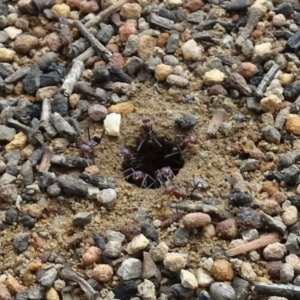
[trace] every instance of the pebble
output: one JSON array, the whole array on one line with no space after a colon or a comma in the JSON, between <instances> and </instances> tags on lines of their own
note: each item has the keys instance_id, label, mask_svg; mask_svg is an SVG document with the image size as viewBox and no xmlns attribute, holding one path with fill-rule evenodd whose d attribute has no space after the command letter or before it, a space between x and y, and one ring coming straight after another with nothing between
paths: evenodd
<instances>
[{"instance_id":1,"label":"pebble","mask_svg":"<svg viewBox=\"0 0 300 300\"><path fill-rule=\"evenodd\" d=\"M54 4L56 5L52 6L51 11L53 15L53 17L58 19L59 17L63 17L68 18L70 14L70 8L67 4L61 3L63 4Z\"/></svg>"},{"instance_id":2,"label":"pebble","mask_svg":"<svg viewBox=\"0 0 300 300\"><path fill-rule=\"evenodd\" d=\"M207 71L204 75L203 80L206 85L212 86L216 84L219 84L223 82L226 76L225 75L225 74L217 69L212 69L214 70Z\"/></svg>"},{"instance_id":3,"label":"pebble","mask_svg":"<svg viewBox=\"0 0 300 300\"><path fill-rule=\"evenodd\" d=\"M221 282L216 282L212 283L209 289L210 295L212 300L235 300L236 298L236 293L234 289L229 285L225 283Z\"/></svg>"},{"instance_id":4,"label":"pebble","mask_svg":"<svg viewBox=\"0 0 300 300\"><path fill-rule=\"evenodd\" d=\"M282 244L278 242L276 242L265 247L263 251L263 253L264 257L268 260L279 260L283 258L287 250L285 245Z\"/></svg>"},{"instance_id":5,"label":"pebble","mask_svg":"<svg viewBox=\"0 0 300 300\"><path fill-rule=\"evenodd\" d=\"M281 136L280 132L273 126L269 125L262 129L262 133L264 138L267 142L272 143L277 145L280 144Z\"/></svg>"},{"instance_id":6,"label":"pebble","mask_svg":"<svg viewBox=\"0 0 300 300\"><path fill-rule=\"evenodd\" d=\"M290 254L285 257L285 262L293 266L294 271L297 275L298 274L300 273L300 261L299 257L295 254Z\"/></svg>"},{"instance_id":7,"label":"pebble","mask_svg":"<svg viewBox=\"0 0 300 300\"><path fill-rule=\"evenodd\" d=\"M63 174L65 175L60 175L58 178L58 183L60 186L63 192L66 196L70 196L83 197L87 195L88 189L86 184L74 177L70 175L67 175Z\"/></svg>"},{"instance_id":8,"label":"pebble","mask_svg":"<svg viewBox=\"0 0 300 300\"><path fill-rule=\"evenodd\" d=\"M14 139L9 143L5 146L5 151L8 152L9 152L15 149L21 149L25 148L25 146L27 142L27 136L22 132L18 132L20 133L15 134ZM0 52L0 56L1 58L1 54Z\"/></svg>"},{"instance_id":9,"label":"pebble","mask_svg":"<svg viewBox=\"0 0 300 300\"><path fill-rule=\"evenodd\" d=\"M22 30L17 28L13 26L8 26L10 27L6 27L4 30L4 32L8 35L10 39L14 40L16 37L22 33Z\"/></svg>"},{"instance_id":10,"label":"pebble","mask_svg":"<svg viewBox=\"0 0 300 300\"><path fill-rule=\"evenodd\" d=\"M222 259L214 261L212 269L212 275L216 280L223 281L230 281L233 279L234 275L233 269L231 263L226 260Z\"/></svg>"},{"instance_id":11,"label":"pebble","mask_svg":"<svg viewBox=\"0 0 300 300\"><path fill-rule=\"evenodd\" d=\"M261 57L269 57L271 55L272 51L272 44L269 42L265 42L267 43L262 43L254 46L254 54Z\"/></svg>"},{"instance_id":12,"label":"pebble","mask_svg":"<svg viewBox=\"0 0 300 300\"><path fill-rule=\"evenodd\" d=\"M282 14L276 14L278 15L274 15L272 20L272 24L277 27L281 27L285 25L286 21L286 19L284 15Z\"/></svg>"},{"instance_id":13,"label":"pebble","mask_svg":"<svg viewBox=\"0 0 300 300\"><path fill-rule=\"evenodd\" d=\"M172 67L168 65L164 64L158 64L155 68L155 77L158 82L162 81L166 80L166 79L172 72Z\"/></svg>"},{"instance_id":14,"label":"pebble","mask_svg":"<svg viewBox=\"0 0 300 300\"><path fill-rule=\"evenodd\" d=\"M281 268L280 271L280 282L283 283L289 283L294 277L294 271L293 266L287 263L284 263Z\"/></svg>"},{"instance_id":15,"label":"pebble","mask_svg":"<svg viewBox=\"0 0 300 300\"><path fill-rule=\"evenodd\" d=\"M154 48L156 44L156 40L153 37L145 35L141 35L138 42L137 52L138 56L144 61L146 61L153 54Z\"/></svg>"},{"instance_id":16,"label":"pebble","mask_svg":"<svg viewBox=\"0 0 300 300\"><path fill-rule=\"evenodd\" d=\"M169 248L165 242L160 242L157 246L150 249L150 251L152 258L154 262L159 262L163 261L165 257L169 250Z\"/></svg>"},{"instance_id":17,"label":"pebble","mask_svg":"<svg viewBox=\"0 0 300 300\"><path fill-rule=\"evenodd\" d=\"M101 249L95 246L90 246L83 255L81 259L81 263L84 267L85 266L95 263L99 262L101 258Z\"/></svg>"},{"instance_id":18,"label":"pebble","mask_svg":"<svg viewBox=\"0 0 300 300\"><path fill-rule=\"evenodd\" d=\"M171 74L167 77L166 82L172 86L175 86L183 88L188 86L189 85L189 81L185 78L181 76L173 74Z\"/></svg>"},{"instance_id":19,"label":"pebble","mask_svg":"<svg viewBox=\"0 0 300 300\"><path fill-rule=\"evenodd\" d=\"M190 39L181 46L181 50L184 58L186 60L193 61L197 61L201 59L202 57L202 52L200 48L197 44L197 43L194 39Z\"/></svg>"},{"instance_id":20,"label":"pebble","mask_svg":"<svg viewBox=\"0 0 300 300\"><path fill-rule=\"evenodd\" d=\"M252 267L251 264L247 262L243 262L241 268L241 277L250 282L253 282L257 280L257 276Z\"/></svg>"},{"instance_id":21,"label":"pebble","mask_svg":"<svg viewBox=\"0 0 300 300\"><path fill-rule=\"evenodd\" d=\"M198 268L196 271L196 276L198 283L199 286L202 287L207 287L211 285L214 281L213 277L211 277L211 276L207 271L202 268Z\"/></svg>"},{"instance_id":22,"label":"pebble","mask_svg":"<svg viewBox=\"0 0 300 300\"><path fill-rule=\"evenodd\" d=\"M237 229L236 221L233 219L228 219L217 223L216 228L216 232L217 236L220 236L221 238L230 239L237 237L238 232Z\"/></svg>"},{"instance_id":23,"label":"pebble","mask_svg":"<svg viewBox=\"0 0 300 300\"><path fill-rule=\"evenodd\" d=\"M122 243L120 241L116 241L112 240L107 242L106 247L104 253L107 256L113 258L117 258L121 255L122 251Z\"/></svg>"},{"instance_id":24,"label":"pebble","mask_svg":"<svg viewBox=\"0 0 300 300\"><path fill-rule=\"evenodd\" d=\"M264 111L274 113L280 110L282 102L282 101L278 96L274 95L271 95L266 97L262 99L261 99L260 103L261 107Z\"/></svg>"},{"instance_id":25,"label":"pebble","mask_svg":"<svg viewBox=\"0 0 300 300\"><path fill-rule=\"evenodd\" d=\"M97 2L98 1L90 0L92 1L82 0L79 6L80 11L83 13L87 14L91 13L95 13L99 11L99 6Z\"/></svg>"},{"instance_id":26,"label":"pebble","mask_svg":"<svg viewBox=\"0 0 300 300\"><path fill-rule=\"evenodd\" d=\"M72 221L74 226L84 227L84 226L89 224L90 223L91 223L93 213L91 212L80 212L73 216Z\"/></svg>"},{"instance_id":27,"label":"pebble","mask_svg":"<svg viewBox=\"0 0 300 300\"><path fill-rule=\"evenodd\" d=\"M115 206L117 198L117 194L115 189L102 189L100 193L98 197L97 197L101 204L106 208L110 210L111 209Z\"/></svg>"},{"instance_id":28,"label":"pebble","mask_svg":"<svg viewBox=\"0 0 300 300\"><path fill-rule=\"evenodd\" d=\"M26 54L31 50L37 47L39 43L39 41L37 37L27 34L23 34L17 36L14 42L14 45L13 49L18 53L22 54Z\"/></svg>"},{"instance_id":29,"label":"pebble","mask_svg":"<svg viewBox=\"0 0 300 300\"><path fill-rule=\"evenodd\" d=\"M121 115L122 114L113 113L109 113L111 114L108 114L104 121L104 128L108 135L113 136L120 136Z\"/></svg>"},{"instance_id":30,"label":"pebble","mask_svg":"<svg viewBox=\"0 0 300 300\"><path fill-rule=\"evenodd\" d=\"M172 54L176 51L178 47L180 42L180 38L179 34L175 33L172 33L169 37L167 41L167 43L165 51L168 54Z\"/></svg>"},{"instance_id":31,"label":"pebble","mask_svg":"<svg viewBox=\"0 0 300 300\"><path fill-rule=\"evenodd\" d=\"M153 284L150 280L144 279L144 281L137 286L137 289L140 296L143 300L156 300L156 291L154 283Z\"/></svg>"},{"instance_id":32,"label":"pebble","mask_svg":"<svg viewBox=\"0 0 300 300\"><path fill-rule=\"evenodd\" d=\"M111 281L113 276L113 269L110 265L104 264L97 264L93 269L91 275L92 273L92 278L102 283L107 283Z\"/></svg>"},{"instance_id":33,"label":"pebble","mask_svg":"<svg viewBox=\"0 0 300 300\"><path fill-rule=\"evenodd\" d=\"M142 268L143 270L142 262L139 260L135 258L129 258L125 260L124 260L119 268L117 272L117 275L121 277L124 281L138 278L142 278Z\"/></svg>"},{"instance_id":34,"label":"pebble","mask_svg":"<svg viewBox=\"0 0 300 300\"><path fill-rule=\"evenodd\" d=\"M0 125L0 141L3 142L8 142L12 141L16 133L15 129L13 128L8 127L4 125Z\"/></svg>"},{"instance_id":35,"label":"pebble","mask_svg":"<svg viewBox=\"0 0 300 300\"><path fill-rule=\"evenodd\" d=\"M190 240L190 235L189 230L185 228L179 227L175 232L173 235L173 241L175 246L180 247L186 246Z\"/></svg>"},{"instance_id":36,"label":"pebble","mask_svg":"<svg viewBox=\"0 0 300 300\"><path fill-rule=\"evenodd\" d=\"M240 171L243 172L248 172L257 170L259 167L260 162L258 160L250 158L250 159L243 160L240 167Z\"/></svg>"},{"instance_id":37,"label":"pebble","mask_svg":"<svg viewBox=\"0 0 300 300\"><path fill-rule=\"evenodd\" d=\"M257 66L249 62L243 62L239 65L238 70L239 74L240 74L245 78L247 79L250 78L256 74L257 74L258 70Z\"/></svg>"},{"instance_id":38,"label":"pebble","mask_svg":"<svg viewBox=\"0 0 300 300\"><path fill-rule=\"evenodd\" d=\"M189 213L184 216L182 220L183 221L183 225L188 229L191 230L191 229L203 227L211 223L211 217L207 214L199 212L200 213Z\"/></svg>"},{"instance_id":39,"label":"pebble","mask_svg":"<svg viewBox=\"0 0 300 300\"><path fill-rule=\"evenodd\" d=\"M298 219L298 211L296 207L291 205L292 206L286 207L282 215L282 218L283 222L286 226L290 226L296 223Z\"/></svg>"},{"instance_id":40,"label":"pebble","mask_svg":"<svg viewBox=\"0 0 300 300\"><path fill-rule=\"evenodd\" d=\"M57 278L58 274L57 270L55 268L51 268L48 270L46 270L42 277L39 279L39 283L45 288L49 288L53 286L54 283Z\"/></svg>"},{"instance_id":41,"label":"pebble","mask_svg":"<svg viewBox=\"0 0 300 300\"><path fill-rule=\"evenodd\" d=\"M187 130L191 129L195 126L197 121L195 117L191 115L185 115L183 116L175 119L175 123L179 128L183 130Z\"/></svg>"},{"instance_id":42,"label":"pebble","mask_svg":"<svg viewBox=\"0 0 300 300\"><path fill-rule=\"evenodd\" d=\"M8 185L14 182L17 178L15 176L11 175L8 173L4 173L0 179L0 187L6 185Z\"/></svg>"},{"instance_id":43,"label":"pebble","mask_svg":"<svg viewBox=\"0 0 300 300\"><path fill-rule=\"evenodd\" d=\"M109 242L110 241L117 241L121 243L122 244L125 240L125 235L118 231L112 230L107 230L106 232L106 236Z\"/></svg>"},{"instance_id":44,"label":"pebble","mask_svg":"<svg viewBox=\"0 0 300 300\"><path fill-rule=\"evenodd\" d=\"M150 242L143 234L138 234L127 246L127 253L131 255L136 253L140 251L146 249Z\"/></svg>"},{"instance_id":45,"label":"pebble","mask_svg":"<svg viewBox=\"0 0 300 300\"><path fill-rule=\"evenodd\" d=\"M126 21L123 25L119 27L119 32L118 30L119 37L121 42L126 42L129 38L131 35L135 35L136 31L136 28L133 22L129 21ZM136 47L138 48L139 39L136 45ZM137 50L136 48L136 52Z\"/></svg>"},{"instance_id":46,"label":"pebble","mask_svg":"<svg viewBox=\"0 0 300 300\"><path fill-rule=\"evenodd\" d=\"M187 259L186 255L181 254L177 253L166 253L166 254L163 261L164 267L168 270L173 272L177 272L184 268L186 268L185 267L187 263Z\"/></svg>"},{"instance_id":47,"label":"pebble","mask_svg":"<svg viewBox=\"0 0 300 300\"><path fill-rule=\"evenodd\" d=\"M21 253L27 250L27 249L29 245L29 235L28 233L24 233L20 232L21 233L17 233L14 238L12 243L14 248L15 249L17 253Z\"/></svg>"},{"instance_id":48,"label":"pebble","mask_svg":"<svg viewBox=\"0 0 300 300\"><path fill-rule=\"evenodd\" d=\"M194 274L186 270L182 269L180 272L180 277L182 286L186 288L192 289L196 289L198 286L198 282Z\"/></svg>"},{"instance_id":49,"label":"pebble","mask_svg":"<svg viewBox=\"0 0 300 300\"><path fill-rule=\"evenodd\" d=\"M120 14L123 18L127 20L128 19L132 19L137 20L141 17L142 7L137 3L125 3L121 8Z\"/></svg>"},{"instance_id":50,"label":"pebble","mask_svg":"<svg viewBox=\"0 0 300 300\"><path fill-rule=\"evenodd\" d=\"M60 298L58 293L52 286L46 293L46 300L59 300Z\"/></svg>"}]
</instances>

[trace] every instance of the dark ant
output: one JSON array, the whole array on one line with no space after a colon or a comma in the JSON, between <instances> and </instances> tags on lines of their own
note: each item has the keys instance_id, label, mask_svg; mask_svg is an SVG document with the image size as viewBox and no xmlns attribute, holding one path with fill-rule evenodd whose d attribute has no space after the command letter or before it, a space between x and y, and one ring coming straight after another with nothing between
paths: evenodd
<instances>
[{"instance_id":1,"label":"dark ant","mask_svg":"<svg viewBox=\"0 0 300 300\"><path fill-rule=\"evenodd\" d=\"M94 135L92 139L91 139L89 127L87 127L88 139L87 141L83 140L82 139L81 144L79 147L79 153L81 157L86 157L93 153L94 148L99 144L100 144L103 138L105 131L99 136L100 135Z\"/></svg>"},{"instance_id":2,"label":"dark ant","mask_svg":"<svg viewBox=\"0 0 300 300\"><path fill-rule=\"evenodd\" d=\"M156 138L155 139L153 128L153 121L150 117L146 116L145 115L142 119L142 124L143 122L142 128L143 132L142 135L142 139L139 144L136 151L139 152L145 142L150 142L154 141L159 147L163 147L162 146Z\"/></svg>"},{"instance_id":3,"label":"dark ant","mask_svg":"<svg viewBox=\"0 0 300 300\"><path fill-rule=\"evenodd\" d=\"M182 201L189 199L192 200L202 200L203 198L203 196L202 195L198 193L194 193L195 191L199 186L201 182L199 180L196 184L194 180L194 182L193 186L190 192L183 192L179 190L179 188L173 185L170 185L166 186L164 191L163 194L172 195L176 197L178 199Z\"/></svg>"},{"instance_id":4,"label":"dark ant","mask_svg":"<svg viewBox=\"0 0 300 300\"><path fill-rule=\"evenodd\" d=\"M188 147L186 146L198 144L198 141L196 137L192 135L187 137L179 144L176 145L178 146L173 147L171 153L165 156L166 159L170 158L170 157L175 155L182 154L182 151Z\"/></svg>"},{"instance_id":5,"label":"dark ant","mask_svg":"<svg viewBox=\"0 0 300 300\"><path fill-rule=\"evenodd\" d=\"M123 169L127 169L130 168L135 169L140 168L142 164L141 163L139 158L134 154L132 152L130 149L125 147L124 149L123 147L119 153L119 154L122 160L122 165Z\"/></svg>"},{"instance_id":6,"label":"dark ant","mask_svg":"<svg viewBox=\"0 0 300 300\"><path fill-rule=\"evenodd\" d=\"M161 186L166 182L170 180L175 176L172 169L168 166L166 167L160 168L160 169L156 171L156 177L159 182L160 182Z\"/></svg>"},{"instance_id":7,"label":"dark ant","mask_svg":"<svg viewBox=\"0 0 300 300\"><path fill-rule=\"evenodd\" d=\"M124 178L127 179L131 177L135 184L141 188L151 188L156 182L150 175L142 171L132 169L131 167L123 172L125 176L127 172L130 171L132 172ZM148 179L152 179L152 183L150 185L146 185Z\"/></svg>"}]
</instances>

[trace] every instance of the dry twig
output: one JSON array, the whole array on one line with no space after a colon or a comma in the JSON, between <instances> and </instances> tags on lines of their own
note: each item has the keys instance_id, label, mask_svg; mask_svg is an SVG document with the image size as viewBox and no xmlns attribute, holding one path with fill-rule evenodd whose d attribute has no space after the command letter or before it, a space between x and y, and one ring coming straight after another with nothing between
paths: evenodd
<instances>
[{"instance_id":1,"label":"dry twig","mask_svg":"<svg viewBox=\"0 0 300 300\"><path fill-rule=\"evenodd\" d=\"M255 282L254 285L253 290L258 293L261 294L273 296L285 297L285 298L297 300L300 299L300 287L290 284L268 284L260 282Z\"/></svg>"}]
</instances>

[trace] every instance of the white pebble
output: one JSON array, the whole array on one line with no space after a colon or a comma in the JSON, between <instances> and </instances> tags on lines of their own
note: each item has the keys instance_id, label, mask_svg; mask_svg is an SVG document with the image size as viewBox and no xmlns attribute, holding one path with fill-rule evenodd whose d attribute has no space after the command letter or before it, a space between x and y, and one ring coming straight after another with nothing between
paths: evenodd
<instances>
[{"instance_id":1,"label":"white pebble","mask_svg":"<svg viewBox=\"0 0 300 300\"><path fill-rule=\"evenodd\" d=\"M104 121L104 128L108 135L113 136L120 136L120 135L121 115L116 113L112 113L108 115L107 116Z\"/></svg>"}]
</instances>

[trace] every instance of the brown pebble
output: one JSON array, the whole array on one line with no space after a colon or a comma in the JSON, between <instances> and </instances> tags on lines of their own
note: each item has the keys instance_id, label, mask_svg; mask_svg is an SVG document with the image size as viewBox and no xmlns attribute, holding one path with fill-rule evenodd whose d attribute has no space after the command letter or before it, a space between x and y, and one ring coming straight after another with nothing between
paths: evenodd
<instances>
[{"instance_id":1,"label":"brown pebble","mask_svg":"<svg viewBox=\"0 0 300 300\"><path fill-rule=\"evenodd\" d=\"M82 266L86 266L92 264L96 262L99 262L101 258L101 249L97 247L93 246L92 246L87 249L87 250L83 255L81 261Z\"/></svg>"},{"instance_id":2,"label":"brown pebble","mask_svg":"<svg viewBox=\"0 0 300 300\"><path fill-rule=\"evenodd\" d=\"M296 135L300 135L300 117L298 115L294 114L289 114L286 116L286 120L285 127L288 132Z\"/></svg>"},{"instance_id":3,"label":"brown pebble","mask_svg":"<svg viewBox=\"0 0 300 300\"><path fill-rule=\"evenodd\" d=\"M17 36L14 42L14 46L13 49L18 53L23 54L27 54L30 50L35 48L38 46L39 42L38 38L34 36L27 34L22 34Z\"/></svg>"},{"instance_id":4,"label":"brown pebble","mask_svg":"<svg viewBox=\"0 0 300 300\"><path fill-rule=\"evenodd\" d=\"M130 102L128 101L126 102L118 103L118 104L110 106L108 109L109 114L110 113L114 112L123 115L121 116L125 116L133 112L135 109L134 105Z\"/></svg>"},{"instance_id":5,"label":"brown pebble","mask_svg":"<svg viewBox=\"0 0 300 300\"><path fill-rule=\"evenodd\" d=\"M153 37L145 35L143 35L139 38L138 45L138 49L137 51L140 58L145 61L153 54L154 48L156 45L156 41Z\"/></svg>"},{"instance_id":6,"label":"brown pebble","mask_svg":"<svg viewBox=\"0 0 300 300\"><path fill-rule=\"evenodd\" d=\"M88 1L86 0L82 0L79 7L80 11L85 14L94 13L98 12L99 8L97 1L92 0Z\"/></svg>"},{"instance_id":7,"label":"brown pebble","mask_svg":"<svg viewBox=\"0 0 300 300\"><path fill-rule=\"evenodd\" d=\"M7 279L6 281L6 285L9 291L13 294L18 293L16 292L21 292L26 290L26 287L20 284L17 279L13 277L13 276L9 274ZM0 298L1 300L1 296Z\"/></svg>"},{"instance_id":8,"label":"brown pebble","mask_svg":"<svg viewBox=\"0 0 300 300\"><path fill-rule=\"evenodd\" d=\"M163 32L165 33L161 33L158 38L157 43L157 47L164 48L167 44L168 39L169 37L169 33Z\"/></svg>"},{"instance_id":9,"label":"brown pebble","mask_svg":"<svg viewBox=\"0 0 300 300\"><path fill-rule=\"evenodd\" d=\"M125 60L122 54L118 52L113 52L110 61L111 64L118 67L118 68L123 69L125 64Z\"/></svg>"},{"instance_id":10,"label":"brown pebble","mask_svg":"<svg viewBox=\"0 0 300 300\"><path fill-rule=\"evenodd\" d=\"M273 182L269 181L266 181L264 182L263 183L262 191L264 192L267 192L268 195L271 196L276 192L278 191L277 187L275 186Z\"/></svg>"},{"instance_id":11,"label":"brown pebble","mask_svg":"<svg viewBox=\"0 0 300 300\"><path fill-rule=\"evenodd\" d=\"M218 260L213 263L212 274L215 279L221 281L230 281L233 279L234 275L233 269L231 263L226 260L222 259L220 260Z\"/></svg>"},{"instance_id":12,"label":"brown pebble","mask_svg":"<svg viewBox=\"0 0 300 300\"><path fill-rule=\"evenodd\" d=\"M136 33L136 29L134 24L132 22L128 21L126 21L123 25L119 27L119 32L118 30L119 37L121 42L126 42L129 36Z\"/></svg>"},{"instance_id":13,"label":"brown pebble","mask_svg":"<svg viewBox=\"0 0 300 300\"><path fill-rule=\"evenodd\" d=\"M8 300L12 299L11 295L9 291L5 286L1 285L0 286L0 299L3 300Z\"/></svg>"},{"instance_id":14,"label":"brown pebble","mask_svg":"<svg viewBox=\"0 0 300 300\"><path fill-rule=\"evenodd\" d=\"M264 212L272 216L280 214L282 210L280 206L275 200L271 199L267 199L262 203L261 207Z\"/></svg>"},{"instance_id":15,"label":"brown pebble","mask_svg":"<svg viewBox=\"0 0 300 300\"><path fill-rule=\"evenodd\" d=\"M141 227L135 224L128 224L121 227L120 232L124 234L126 238L127 242L129 242L134 239L133 238L141 233Z\"/></svg>"},{"instance_id":16,"label":"brown pebble","mask_svg":"<svg viewBox=\"0 0 300 300\"><path fill-rule=\"evenodd\" d=\"M243 77L247 79L250 78L255 75L258 71L258 69L256 65L249 62L243 62L239 65L238 69L238 73L242 75Z\"/></svg>"},{"instance_id":17,"label":"brown pebble","mask_svg":"<svg viewBox=\"0 0 300 300\"><path fill-rule=\"evenodd\" d=\"M84 171L84 173L90 174L91 175L100 174L100 170L96 165L92 165L87 167L86 167Z\"/></svg>"},{"instance_id":18,"label":"brown pebble","mask_svg":"<svg viewBox=\"0 0 300 300\"><path fill-rule=\"evenodd\" d=\"M53 33L48 34L45 38L46 43L50 50L54 52L60 51L58 50L62 47L62 43L61 40L59 36L56 32L51 32Z\"/></svg>"},{"instance_id":19,"label":"brown pebble","mask_svg":"<svg viewBox=\"0 0 300 300\"><path fill-rule=\"evenodd\" d=\"M204 5L204 3L200 0L188 0L184 6L184 8L188 10L191 13L195 12L199 10L201 10Z\"/></svg>"},{"instance_id":20,"label":"brown pebble","mask_svg":"<svg viewBox=\"0 0 300 300\"><path fill-rule=\"evenodd\" d=\"M277 203L282 204L287 200L287 196L281 192L280 191L276 191L272 196L271 199L275 200Z\"/></svg>"},{"instance_id":21,"label":"brown pebble","mask_svg":"<svg viewBox=\"0 0 300 300\"><path fill-rule=\"evenodd\" d=\"M24 18L18 18L15 23L15 26L20 29L24 32L29 31L29 21Z\"/></svg>"},{"instance_id":22,"label":"brown pebble","mask_svg":"<svg viewBox=\"0 0 300 300\"><path fill-rule=\"evenodd\" d=\"M226 96L228 95L228 91L220 84L216 84L212 86L209 89L208 95L210 96L217 95L221 95Z\"/></svg>"},{"instance_id":23,"label":"brown pebble","mask_svg":"<svg viewBox=\"0 0 300 300\"><path fill-rule=\"evenodd\" d=\"M267 270L270 277L274 279L279 279L280 277L280 271L283 264L283 262L279 261L272 261L267 263Z\"/></svg>"},{"instance_id":24,"label":"brown pebble","mask_svg":"<svg viewBox=\"0 0 300 300\"><path fill-rule=\"evenodd\" d=\"M191 229L203 227L211 223L211 217L207 214L199 212L195 212L197 213L189 213L184 216L182 220L183 221L183 225L188 229L191 230Z\"/></svg>"},{"instance_id":25,"label":"brown pebble","mask_svg":"<svg viewBox=\"0 0 300 300\"><path fill-rule=\"evenodd\" d=\"M105 283L111 281L113 274L113 268L110 266L106 264L100 264L96 266L95 266L93 270L92 271L92 278L100 282Z\"/></svg>"},{"instance_id":26,"label":"brown pebble","mask_svg":"<svg viewBox=\"0 0 300 300\"><path fill-rule=\"evenodd\" d=\"M229 239L234 238L236 237L238 233L237 228L236 221L233 219L228 219L221 222L217 223L216 228L216 234L220 237L225 239Z\"/></svg>"}]
</instances>

